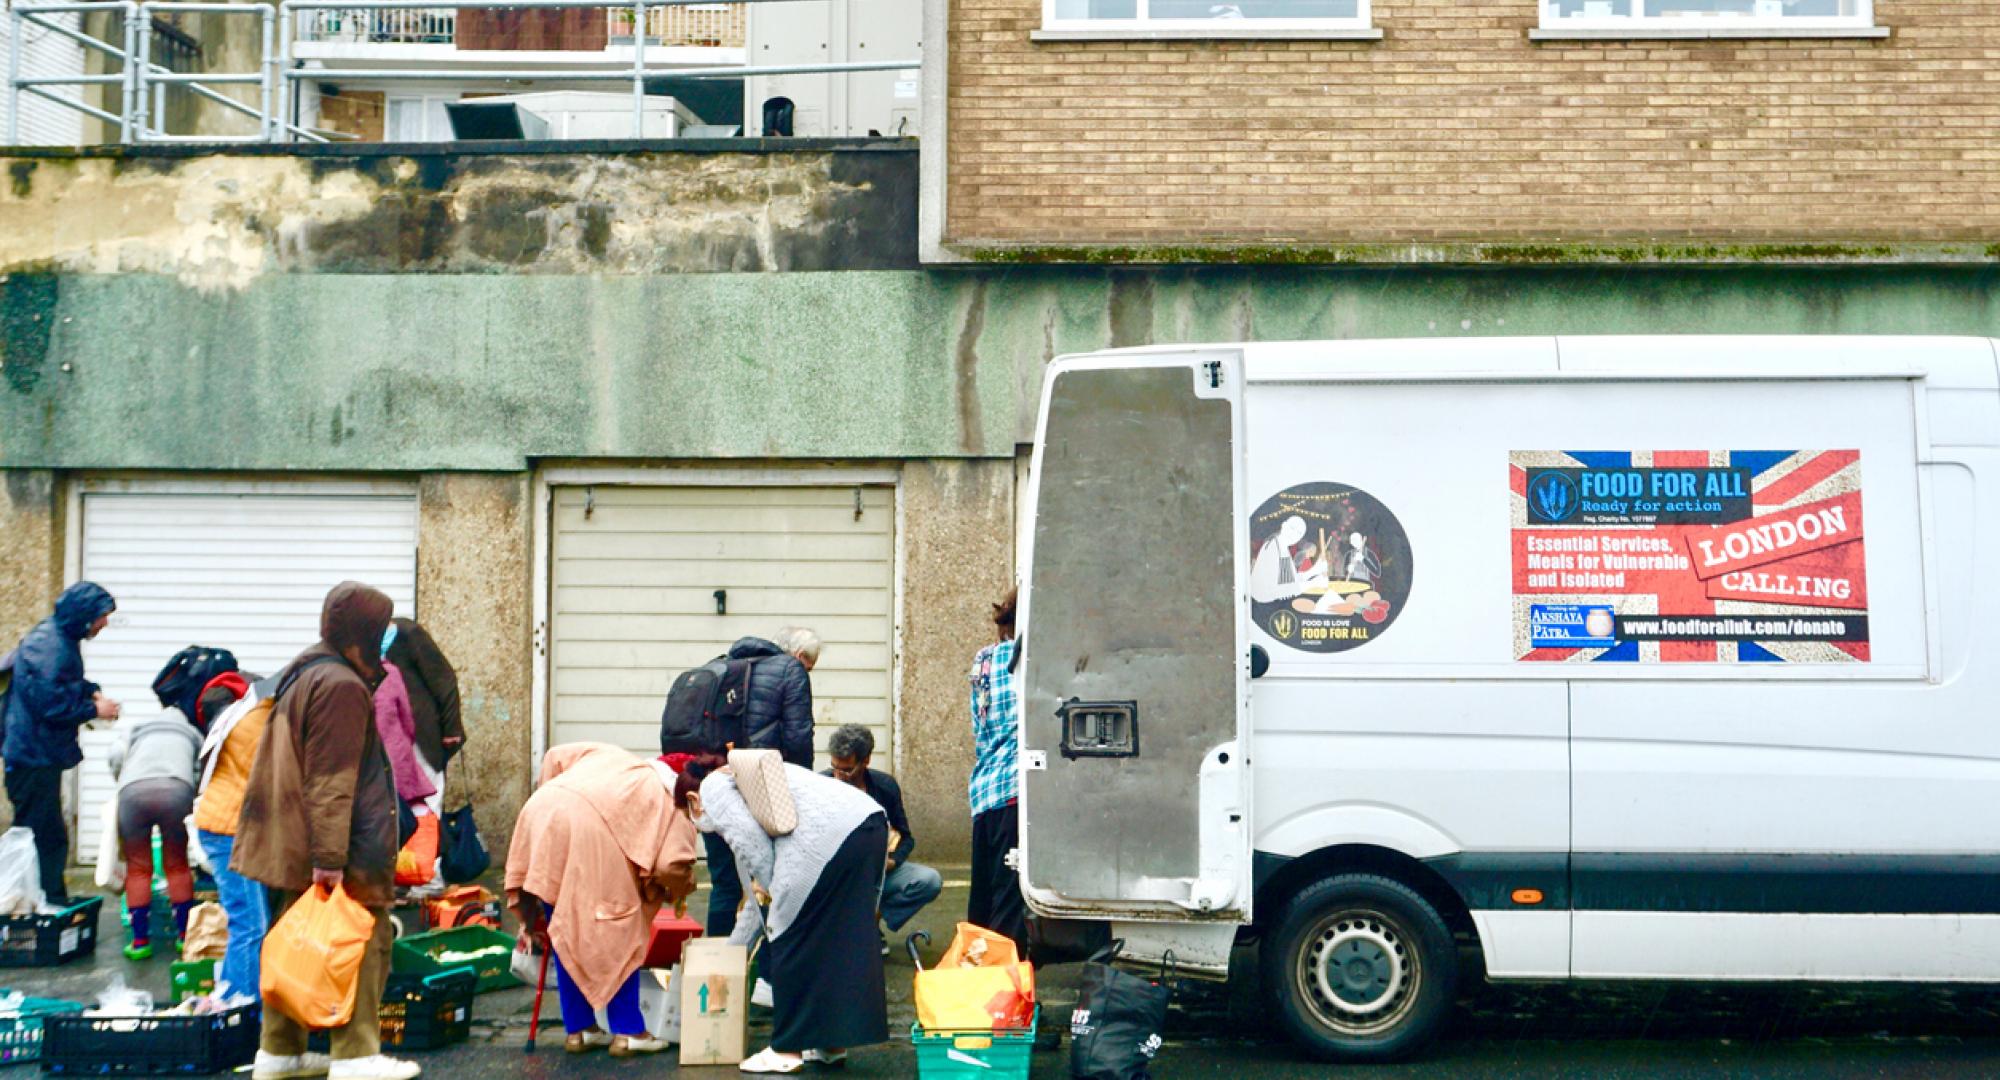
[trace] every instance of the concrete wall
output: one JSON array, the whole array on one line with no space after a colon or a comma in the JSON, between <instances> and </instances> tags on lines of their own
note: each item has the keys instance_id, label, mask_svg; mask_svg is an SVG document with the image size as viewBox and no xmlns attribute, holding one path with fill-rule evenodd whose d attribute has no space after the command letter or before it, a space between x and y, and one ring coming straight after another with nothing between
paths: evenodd
<instances>
[{"instance_id":1,"label":"concrete wall","mask_svg":"<svg viewBox=\"0 0 2000 1080\"><path fill-rule=\"evenodd\" d=\"M0 269L162 273L206 291L238 289L261 275L284 272L387 273L654 274L914 268L916 153L910 141L796 140L686 141L674 145L593 143L335 147L248 147L225 153L157 149L8 150L0 193Z\"/></svg>"},{"instance_id":2,"label":"concrete wall","mask_svg":"<svg viewBox=\"0 0 2000 1080\"><path fill-rule=\"evenodd\" d=\"M1147 342L1572 333L2000 333L2000 271L1974 268L1773 269L1130 268L1035 267L941 271L633 276L272 274L219 293L153 274L15 274L0 286L0 466L83 468L522 470L531 459L857 459L1009 456L1028 435L1043 362L1060 353ZM215 424L215 402L225 394L245 422Z\"/></svg>"},{"instance_id":3,"label":"concrete wall","mask_svg":"<svg viewBox=\"0 0 2000 1080\"><path fill-rule=\"evenodd\" d=\"M528 476L516 474L430 474L421 479L417 600L420 618L458 671L466 746L447 773L446 808L454 809L469 799L496 863L503 863L514 819L530 790L532 628L530 599L530 498Z\"/></svg>"},{"instance_id":4,"label":"concrete wall","mask_svg":"<svg viewBox=\"0 0 2000 1080\"><path fill-rule=\"evenodd\" d=\"M897 730L899 774L922 860L962 861L970 855L970 817L965 792L973 759L967 678L973 654L995 637L990 608L1014 582L1014 471L1011 459L970 461L915 461L905 464L902 479L904 585L899 726Z\"/></svg>"},{"instance_id":5,"label":"concrete wall","mask_svg":"<svg viewBox=\"0 0 2000 1080\"><path fill-rule=\"evenodd\" d=\"M63 586L64 501L54 474L47 470L9 470L0 471L0 655L13 648L23 634L52 611L53 602Z\"/></svg>"}]
</instances>

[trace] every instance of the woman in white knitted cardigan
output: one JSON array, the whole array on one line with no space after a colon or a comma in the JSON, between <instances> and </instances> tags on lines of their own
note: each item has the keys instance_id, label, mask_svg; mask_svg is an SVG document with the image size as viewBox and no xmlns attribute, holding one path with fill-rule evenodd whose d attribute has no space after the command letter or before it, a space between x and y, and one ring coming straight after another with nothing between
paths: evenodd
<instances>
[{"instance_id":1,"label":"woman in white knitted cardigan","mask_svg":"<svg viewBox=\"0 0 2000 1080\"><path fill-rule=\"evenodd\" d=\"M738 920L730 941L746 944L765 934L759 965L773 992L773 1033L770 1046L742 1063L740 1070L752 1073L795 1073L808 1061L838 1065L849 1048L887 1041L886 996L875 918L887 856L887 824L880 806L859 789L795 766L785 765L782 772L796 812L797 826L784 836L771 836L752 813L729 768L718 768L720 759L703 757L687 763L677 793L703 831L719 834L732 850L747 894L756 900Z\"/></svg>"}]
</instances>

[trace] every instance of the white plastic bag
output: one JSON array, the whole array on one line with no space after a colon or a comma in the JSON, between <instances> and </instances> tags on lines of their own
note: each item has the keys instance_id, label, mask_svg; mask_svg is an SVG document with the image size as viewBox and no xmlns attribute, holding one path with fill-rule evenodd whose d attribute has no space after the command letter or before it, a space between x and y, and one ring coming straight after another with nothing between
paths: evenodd
<instances>
[{"instance_id":1,"label":"white plastic bag","mask_svg":"<svg viewBox=\"0 0 2000 1080\"><path fill-rule=\"evenodd\" d=\"M110 984L97 997L97 1008L92 1015L118 1017L148 1015L154 1011L154 999L152 993L128 987L121 975L114 975Z\"/></svg>"},{"instance_id":2,"label":"white plastic bag","mask_svg":"<svg viewBox=\"0 0 2000 1080\"><path fill-rule=\"evenodd\" d=\"M106 889L122 888L125 876L125 866L117 827L119 800L115 794L105 804L99 818L100 832L94 880L98 887Z\"/></svg>"},{"instance_id":3,"label":"white plastic bag","mask_svg":"<svg viewBox=\"0 0 2000 1080\"><path fill-rule=\"evenodd\" d=\"M40 882L39 862L32 832L24 827L13 827L0 836L0 915L33 914L45 899Z\"/></svg>"},{"instance_id":4,"label":"white plastic bag","mask_svg":"<svg viewBox=\"0 0 2000 1080\"><path fill-rule=\"evenodd\" d=\"M195 822L195 815L191 813L185 820L184 827L187 838L187 853L190 864L195 868L213 875L217 870L200 842L200 831Z\"/></svg>"},{"instance_id":5,"label":"white plastic bag","mask_svg":"<svg viewBox=\"0 0 2000 1080\"><path fill-rule=\"evenodd\" d=\"M542 975L541 956L532 935L524 931L518 938L510 960L510 973L525 985L531 987L538 986Z\"/></svg>"}]
</instances>

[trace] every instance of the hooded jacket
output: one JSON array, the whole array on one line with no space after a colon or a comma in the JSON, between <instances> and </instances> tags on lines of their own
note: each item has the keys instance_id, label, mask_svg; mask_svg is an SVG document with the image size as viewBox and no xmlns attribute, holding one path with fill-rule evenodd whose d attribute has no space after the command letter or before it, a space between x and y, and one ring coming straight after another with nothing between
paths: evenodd
<instances>
[{"instance_id":1,"label":"hooded jacket","mask_svg":"<svg viewBox=\"0 0 2000 1080\"><path fill-rule=\"evenodd\" d=\"M377 590L351 582L334 587L322 611L322 641L300 655L281 674L267 729L257 749L243 797L230 869L273 888L298 894L310 888L313 870L344 870L346 890L355 900L373 909L392 904L398 816L393 774L374 721L372 688L341 652L354 645L371 671L380 667L379 644L392 610L391 600Z\"/></svg>"},{"instance_id":2,"label":"hooded jacket","mask_svg":"<svg viewBox=\"0 0 2000 1080\"><path fill-rule=\"evenodd\" d=\"M734 643L727 654L731 660L756 659L751 672L744 718L745 749L778 749L787 764L810 769L814 755L812 696L809 674L801 663L768 640L747 636Z\"/></svg>"},{"instance_id":3,"label":"hooded jacket","mask_svg":"<svg viewBox=\"0 0 2000 1080\"><path fill-rule=\"evenodd\" d=\"M408 693L415 730L416 746L434 771L442 772L451 758L461 748L465 733L462 722L458 682L454 668L430 634L418 622L398 617L392 621L397 630L396 638L384 652L384 658L396 664L403 676ZM445 739L460 739L459 745L446 746Z\"/></svg>"},{"instance_id":4,"label":"hooded jacket","mask_svg":"<svg viewBox=\"0 0 2000 1080\"><path fill-rule=\"evenodd\" d=\"M95 620L115 610L115 601L105 589L91 582L77 582L62 593L52 614L27 633L15 653L11 688L5 698L5 734L0 753L8 767L75 767L84 759L78 740L78 728L96 717L98 685L85 679L80 645Z\"/></svg>"}]
</instances>

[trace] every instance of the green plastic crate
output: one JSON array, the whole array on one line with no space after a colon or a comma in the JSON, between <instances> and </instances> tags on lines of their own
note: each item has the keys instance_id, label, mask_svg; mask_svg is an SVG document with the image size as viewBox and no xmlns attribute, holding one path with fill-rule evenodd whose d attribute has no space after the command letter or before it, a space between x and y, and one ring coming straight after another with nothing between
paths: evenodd
<instances>
[{"instance_id":1,"label":"green plastic crate","mask_svg":"<svg viewBox=\"0 0 2000 1080\"><path fill-rule=\"evenodd\" d=\"M25 997L15 1010L0 1016L0 1066L31 1063L41 1060L45 1019L50 1016L81 1014L86 1006L79 1003L47 998ZM11 991L0 991L2 997Z\"/></svg>"},{"instance_id":2,"label":"green plastic crate","mask_svg":"<svg viewBox=\"0 0 2000 1080\"><path fill-rule=\"evenodd\" d=\"M180 961L172 964L170 970L172 1001L177 1004L189 997L206 995L214 991L217 965L217 960L207 959L194 961Z\"/></svg>"},{"instance_id":3,"label":"green plastic crate","mask_svg":"<svg viewBox=\"0 0 2000 1080\"><path fill-rule=\"evenodd\" d=\"M479 974L476 992L483 993L521 985L511 972L511 961L516 938L489 928L476 926L441 930L405 936L395 941L391 969L398 973L428 976L459 968L471 967ZM476 953L491 949L474 959L465 958L462 954ZM440 959L442 953L461 954L450 959Z\"/></svg>"},{"instance_id":4,"label":"green plastic crate","mask_svg":"<svg viewBox=\"0 0 2000 1080\"><path fill-rule=\"evenodd\" d=\"M948 1031L926 1032L919 1023L911 1026L911 1040L916 1050L919 1080L954 1080L977 1077L986 1080L1027 1080L1039 1022L1039 1007L1028 1028L985 1031Z\"/></svg>"}]
</instances>

